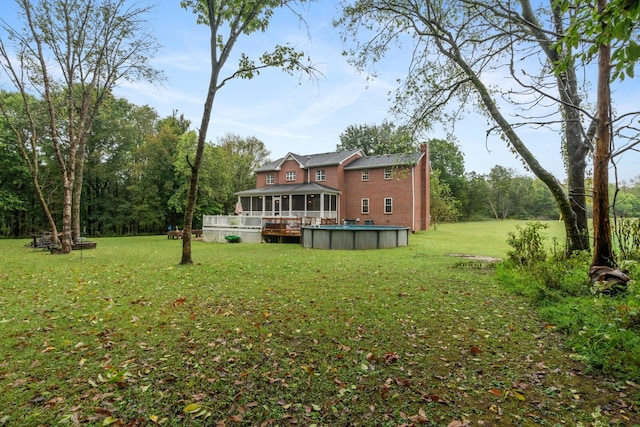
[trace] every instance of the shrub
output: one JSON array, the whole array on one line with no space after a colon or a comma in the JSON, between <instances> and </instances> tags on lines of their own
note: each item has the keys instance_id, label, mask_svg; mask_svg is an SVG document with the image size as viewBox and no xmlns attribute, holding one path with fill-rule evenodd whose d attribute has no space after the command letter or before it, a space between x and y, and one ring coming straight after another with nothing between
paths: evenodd
<instances>
[{"instance_id":1,"label":"shrub","mask_svg":"<svg viewBox=\"0 0 640 427\"><path fill-rule=\"evenodd\" d=\"M618 244L618 251L619 249L621 259L634 260L640 260L640 218L632 219L625 218L621 219L617 219L614 224L614 234Z\"/></svg>"},{"instance_id":2,"label":"shrub","mask_svg":"<svg viewBox=\"0 0 640 427\"><path fill-rule=\"evenodd\" d=\"M640 292L634 281L629 282L628 292L614 296L593 295L588 274L591 258L589 253L576 253L567 259L556 258L557 247L548 256L545 250L545 238L540 231L547 227L539 223L528 223L526 227L517 229L517 233L510 233L507 242L514 249L508 252L509 260L497 268L497 278L513 291L528 298L539 308L541 317L547 322L567 335L567 344L579 359L586 363L588 367L624 378L640 379L640 366L636 363L640 358ZM626 261L620 266L632 279L640 275L640 262Z\"/></svg>"},{"instance_id":3,"label":"shrub","mask_svg":"<svg viewBox=\"0 0 640 427\"><path fill-rule=\"evenodd\" d=\"M516 226L516 232L508 232L507 243L514 249L507 253L509 260L518 265L526 266L547 260L547 254L545 248L545 242L546 238L541 231L548 228L548 225L538 222L528 222L525 227Z\"/></svg>"}]
</instances>

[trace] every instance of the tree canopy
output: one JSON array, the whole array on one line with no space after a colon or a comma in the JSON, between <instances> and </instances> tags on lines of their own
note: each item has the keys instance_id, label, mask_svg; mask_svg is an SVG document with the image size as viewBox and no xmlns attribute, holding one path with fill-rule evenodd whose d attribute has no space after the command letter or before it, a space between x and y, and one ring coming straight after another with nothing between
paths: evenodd
<instances>
[{"instance_id":1,"label":"tree canopy","mask_svg":"<svg viewBox=\"0 0 640 427\"><path fill-rule=\"evenodd\" d=\"M0 43L0 66L23 101L24 114L32 131L27 142L22 139L17 125L13 124L20 149L31 165L37 164L38 151L51 150L55 153L63 193L62 208L63 226L62 253L70 253L73 238L79 237L80 231L79 207L82 188L86 143L100 106L122 79L158 81L163 77L149 62L159 46L144 24L151 6L130 5L124 0L105 1L57 0L16 0L22 28L13 28L3 21ZM44 196L40 194L39 199L57 239L57 228ZM33 182L36 192L40 193L36 170L32 167ZM40 103L36 109L32 109L31 96L38 96ZM5 119L11 122L15 117L3 107Z\"/></svg>"},{"instance_id":2,"label":"tree canopy","mask_svg":"<svg viewBox=\"0 0 640 427\"><path fill-rule=\"evenodd\" d=\"M398 126L389 121L385 121L380 125L369 125L365 124L348 126L343 133L339 136L340 142L336 147L337 151L345 150L362 149L367 156L408 152L415 150L417 144L414 143L410 132L406 127Z\"/></svg>"}]
</instances>

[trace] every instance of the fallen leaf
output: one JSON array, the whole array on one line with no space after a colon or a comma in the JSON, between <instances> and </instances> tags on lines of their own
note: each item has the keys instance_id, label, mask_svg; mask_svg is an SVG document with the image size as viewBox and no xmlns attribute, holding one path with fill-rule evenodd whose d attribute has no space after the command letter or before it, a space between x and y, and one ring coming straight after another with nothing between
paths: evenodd
<instances>
[{"instance_id":1,"label":"fallen leaf","mask_svg":"<svg viewBox=\"0 0 640 427\"><path fill-rule=\"evenodd\" d=\"M108 426L120 422L120 420L111 416L107 416L103 421L102 426Z\"/></svg>"},{"instance_id":2,"label":"fallen leaf","mask_svg":"<svg viewBox=\"0 0 640 427\"><path fill-rule=\"evenodd\" d=\"M524 395L514 390L511 391L511 392L515 398L516 398L521 401L525 401L526 399Z\"/></svg>"},{"instance_id":3,"label":"fallen leaf","mask_svg":"<svg viewBox=\"0 0 640 427\"><path fill-rule=\"evenodd\" d=\"M184 304L186 302L186 298L182 297L180 298L179 298L170 303L170 306L174 307L177 306Z\"/></svg>"},{"instance_id":4,"label":"fallen leaf","mask_svg":"<svg viewBox=\"0 0 640 427\"><path fill-rule=\"evenodd\" d=\"M201 405L197 403L192 403L188 405L182 410L186 413L194 413L198 412L201 408Z\"/></svg>"}]
</instances>

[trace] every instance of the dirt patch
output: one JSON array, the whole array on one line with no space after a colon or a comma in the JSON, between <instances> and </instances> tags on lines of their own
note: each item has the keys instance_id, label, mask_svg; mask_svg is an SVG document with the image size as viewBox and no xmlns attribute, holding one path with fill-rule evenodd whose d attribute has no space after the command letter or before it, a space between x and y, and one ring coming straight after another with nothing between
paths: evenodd
<instances>
[{"instance_id":1,"label":"dirt patch","mask_svg":"<svg viewBox=\"0 0 640 427\"><path fill-rule=\"evenodd\" d=\"M449 254L449 256L463 258L476 261L493 262L498 262L502 261L502 259L493 257L477 255L463 254Z\"/></svg>"}]
</instances>

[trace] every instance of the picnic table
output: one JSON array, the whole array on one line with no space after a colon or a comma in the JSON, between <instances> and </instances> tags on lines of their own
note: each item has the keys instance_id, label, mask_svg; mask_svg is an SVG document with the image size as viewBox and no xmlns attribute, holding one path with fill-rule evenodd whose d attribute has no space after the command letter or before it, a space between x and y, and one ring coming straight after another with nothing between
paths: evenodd
<instances>
[{"instance_id":1,"label":"picnic table","mask_svg":"<svg viewBox=\"0 0 640 427\"><path fill-rule=\"evenodd\" d=\"M182 239L183 235L183 230L179 230L177 229L175 230L169 230L167 233L167 238L170 239ZM192 229L191 234L195 236L197 238L202 237L202 229Z\"/></svg>"}]
</instances>

